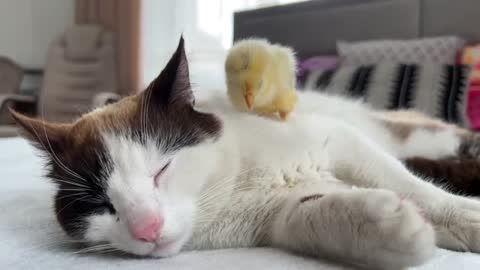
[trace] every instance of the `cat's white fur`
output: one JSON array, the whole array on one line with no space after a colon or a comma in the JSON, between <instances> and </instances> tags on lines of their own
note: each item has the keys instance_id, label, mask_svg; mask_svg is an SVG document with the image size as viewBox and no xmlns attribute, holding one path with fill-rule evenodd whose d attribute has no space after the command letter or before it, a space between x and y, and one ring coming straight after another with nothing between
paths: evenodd
<instances>
[{"instance_id":1,"label":"cat's white fur","mask_svg":"<svg viewBox=\"0 0 480 270\"><path fill-rule=\"evenodd\" d=\"M140 255L167 256L175 254L182 249L199 249L269 245L319 257L329 257L372 268L395 269L421 264L433 255L436 241L439 247L480 252L480 202L453 195L420 179L408 171L398 159L415 155L435 158L453 154L460 143L453 131L435 133L416 131L405 141L398 140L379 122L371 117L371 109L359 102L307 92L301 94L297 110L287 122L280 122L234 111L223 95L197 103L198 110L216 114L223 122L223 134L218 140L183 149L167 158L152 145L145 147L113 134L105 134L104 138L114 162L114 171L109 182L108 194L118 211L119 221L111 215L91 216L86 238L92 241L108 241L120 249ZM137 210L151 207L165 216L165 226L156 244L133 241L122 221L122 215L134 215ZM170 160L174 161L156 189L153 184L152 174ZM302 198L316 194L324 196L301 202Z\"/></svg>"}]
</instances>

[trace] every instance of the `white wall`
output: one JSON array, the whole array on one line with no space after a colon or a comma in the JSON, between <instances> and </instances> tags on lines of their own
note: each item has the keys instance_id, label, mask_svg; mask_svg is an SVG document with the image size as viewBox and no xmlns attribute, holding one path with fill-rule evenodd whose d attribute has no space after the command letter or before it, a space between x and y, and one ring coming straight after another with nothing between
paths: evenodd
<instances>
[{"instance_id":1,"label":"white wall","mask_svg":"<svg viewBox=\"0 0 480 270\"><path fill-rule=\"evenodd\" d=\"M0 55L9 57L23 66L27 67L40 68L44 66L49 45L52 40L61 33L74 22L74 0L0 0Z\"/></svg>"}]
</instances>

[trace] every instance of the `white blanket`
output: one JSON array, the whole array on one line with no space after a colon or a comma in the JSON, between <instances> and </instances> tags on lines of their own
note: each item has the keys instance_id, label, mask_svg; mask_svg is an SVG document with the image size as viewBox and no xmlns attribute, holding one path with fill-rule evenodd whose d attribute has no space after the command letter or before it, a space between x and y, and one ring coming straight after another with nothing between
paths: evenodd
<instances>
[{"instance_id":1,"label":"white blanket","mask_svg":"<svg viewBox=\"0 0 480 270\"><path fill-rule=\"evenodd\" d=\"M116 254L78 254L68 241L58 226L51 210L53 187L47 180L42 177L42 164L39 157L35 155L31 147L21 139L0 139L0 269L47 269L51 270L58 269L78 270L95 269L160 269L164 270L173 269L281 269L351 269L344 267L294 255L277 250L264 248L248 249L235 249L189 252L167 259L145 259ZM480 255L465 253L457 253L439 249L436 256L429 264L414 269L434 270L449 269L480 269Z\"/></svg>"}]
</instances>

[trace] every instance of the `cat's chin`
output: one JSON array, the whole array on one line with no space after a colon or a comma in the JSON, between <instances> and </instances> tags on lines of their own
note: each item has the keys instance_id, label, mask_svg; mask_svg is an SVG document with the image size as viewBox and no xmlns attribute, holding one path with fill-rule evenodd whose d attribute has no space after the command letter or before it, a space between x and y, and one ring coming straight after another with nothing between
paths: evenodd
<instances>
[{"instance_id":1,"label":"cat's chin","mask_svg":"<svg viewBox=\"0 0 480 270\"><path fill-rule=\"evenodd\" d=\"M167 241L164 243L157 244L157 245L154 249L150 254L150 256L155 257L161 258L174 256L180 252L183 245L183 241L179 240L173 240L171 241Z\"/></svg>"},{"instance_id":2,"label":"cat's chin","mask_svg":"<svg viewBox=\"0 0 480 270\"><path fill-rule=\"evenodd\" d=\"M118 248L118 249L130 254L142 257L146 257L161 258L174 256L180 252L183 246L183 241L179 240L170 240L172 241L167 241L159 243L145 243L141 245L135 247L125 248Z\"/></svg>"}]
</instances>

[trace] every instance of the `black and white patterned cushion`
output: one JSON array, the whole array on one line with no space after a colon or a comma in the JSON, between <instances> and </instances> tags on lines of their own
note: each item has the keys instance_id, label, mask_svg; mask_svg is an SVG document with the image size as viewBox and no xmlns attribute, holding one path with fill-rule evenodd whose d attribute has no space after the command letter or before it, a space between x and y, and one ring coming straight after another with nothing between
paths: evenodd
<instances>
[{"instance_id":1,"label":"black and white patterned cushion","mask_svg":"<svg viewBox=\"0 0 480 270\"><path fill-rule=\"evenodd\" d=\"M343 66L335 70L311 72L301 84L303 88L317 90L333 94L338 94L350 97L363 99L377 109L407 109L412 108L423 112L429 115L443 119L449 122L457 123L465 127L470 127L466 111L466 101L469 82L470 66L460 65L440 65L435 63L413 64L404 64L384 62L377 65L355 66Z\"/></svg>"},{"instance_id":2,"label":"black and white patterned cushion","mask_svg":"<svg viewBox=\"0 0 480 270\"><path fill-rule=\"evenodd\" d=\"M376 64L382 61L398 62L405 63L422 63L428 61L443 64L454 64L456 61L457 53L465 46L465 40L452 36L450 37L443 37L429 38L410 40L384 40L374 41L352 42L338 41L337 48L342 65L365 65Z\"/></svg>"}]
</instances>

